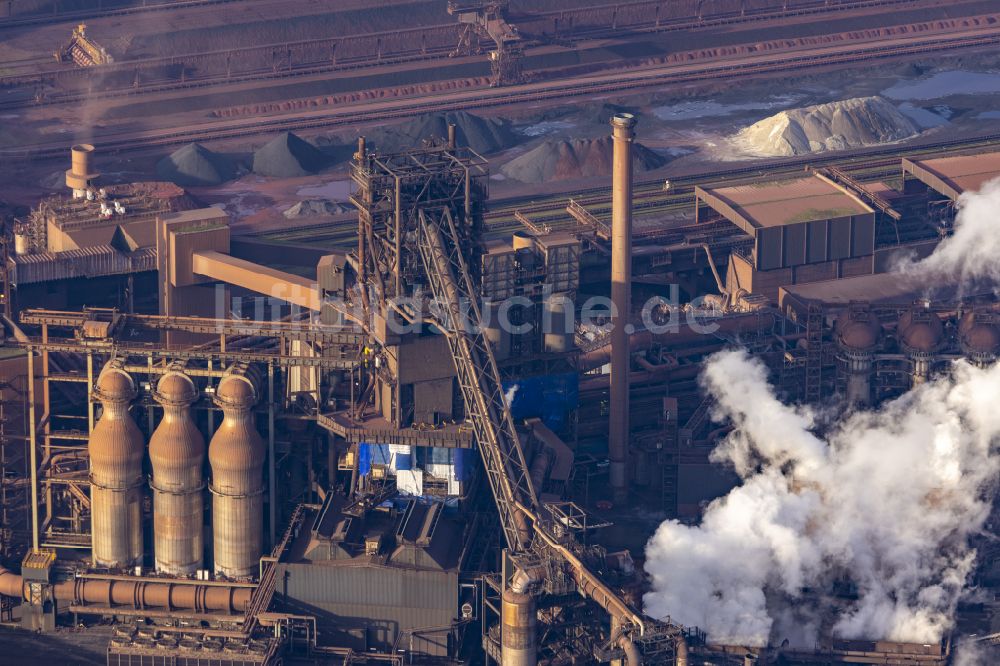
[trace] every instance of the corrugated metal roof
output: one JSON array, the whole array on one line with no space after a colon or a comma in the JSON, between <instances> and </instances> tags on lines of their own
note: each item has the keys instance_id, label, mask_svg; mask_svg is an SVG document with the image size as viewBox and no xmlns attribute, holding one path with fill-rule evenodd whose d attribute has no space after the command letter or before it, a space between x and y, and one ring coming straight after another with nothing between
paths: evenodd
<instances>
[{"instance_id":1,"label":"corrugated metal roof","mask_svg":"<svg viewBox=\"0 0 1000 666\"><path fill-rule=\"evenodd\" d=\"M784 225L871 213L872 209L822 179L810 176L786 181L728 187L715 189L705 187L704 192L727 203L757 228Z\"/></svg>"},{"instance_id":2,"label":"corrugated metal roof","mask_svg":"<svg viewBox=\"0 0 1000 666\"><path fill-rule=\"evenodd\" d=\"M1000 152L945 157L922 160L904 160L904 169L909 165L916 165L916 169L908 169L914 175L934 189L954 199L963 192L980 190L984 184L1000 176Z\"/></svg>"},{"instance_id":3,"label":"corrugated metal roof","mask_svg":"<svg viewBox=\"0 0 1000 666\"><path fill-rule=\"evenodd\" d=\"M122 253L108 246L94 246L57 253L50 252L21 255L12 258L13 264L11 278L16 284L27 284L80 277L86 278L156 270L156 248L145 248L129 254Z\"/></svg>"}]
</instances>

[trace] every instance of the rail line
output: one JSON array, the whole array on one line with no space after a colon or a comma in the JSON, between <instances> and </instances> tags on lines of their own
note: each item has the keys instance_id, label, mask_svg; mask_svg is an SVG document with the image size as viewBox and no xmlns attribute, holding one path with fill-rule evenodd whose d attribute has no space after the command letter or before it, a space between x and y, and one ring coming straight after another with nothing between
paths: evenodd
<instances>
[{"instance_id":1,"label":"rail line","mask_svg":"<svg viewBox=\"0 0 1000 666\"><path fill-rule=\"evenodd\" d=\"M102 98L131 96L233 83L249 80L268 80L439 59L452 53L460 28L457 24L440 24L402 30L359 34L332 38L303 40L237 48L122 61L90 68L67 66L10 74L0 77L0 88L57 83L62 81L87 82L87 89L51 92L39 99L6 100L0 105L2 109L22 108L27 106L78 102L99 91ZM640 23L606 26L589 26L569 30L555 38L589 39L639 32L662 32L715 27L778 18L846 11L873 7L912 4L920 0L857 0L835 5L818 2L783 10L763 9L741 14L736 12L692 19L688 17L664 20L659 17L660 2L641 2L584 8L589 11L653 6L652 17ZM557 25L581 9L528 15L532 22ZM347 44L369 42L371 54L337 58L336 49ZM383 44L390 43L420 43L421 47L383 52ZM198 73L198 65L215 60L217 71ZM239 67L252 61L261 65L232 73L233 62ZM551 40L548 35L533 38L541 44ZM92 90L95 77L103 86ZM428 34L437 45L427 46Z\"/></svg>"},{"instance_id":2,"label":"rail line","mask_svg":"<svg viewBox=\"0 0 1000 666\"><path fill-rule=\"evenodd\" d=\"M547 101L605 94L615 94L672 84L717 81L722 77L750 76L864 62L897 57L945 52L1000 44L1000 29L991 26L992 33L943 39L939 37L888 45L870 45L840 50L832 49L781 56L768 54L745 62L719 63L678 71L679 66L615 72L594 77L452 93L424 101L404 97L377 104L357 105L348 111L314 112L289 118L253 119L243 123L235 122L211 124L197 127L124 135L107 134L95 138L104 150L120 152L209 140L249 137L264 133L350 125L370 120L374 113L382 121L456 109L482 109L527 102ZM65 144L58 143L3 150L0 155L12 158L20 157L38 159L60 155L65 151Z\"/></svg>"}]
</instances>

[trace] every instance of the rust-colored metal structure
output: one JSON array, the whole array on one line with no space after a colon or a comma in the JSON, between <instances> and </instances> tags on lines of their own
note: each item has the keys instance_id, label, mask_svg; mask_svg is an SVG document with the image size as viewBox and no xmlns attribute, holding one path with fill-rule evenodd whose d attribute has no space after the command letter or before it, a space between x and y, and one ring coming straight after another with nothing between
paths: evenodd
<instances>
[{"instance_id":1,"label":"rust-colored metal structure","mask_svg":"<svg viewBox=\"0 0 1000 666\"><path fill-rule=\"evenodd\" d=\"M255 427L252 409L258 399L257 391L250 378L240 368L233 368L219 383L215 400L224 413L223 421L210 442L208 454L212 472L214 571L219 574L232 578L249 577L257 573L259 559L263 551L263 468L266 446Z\"/></svg>"},{"instance_id":2,"label":"rust-colored metal structure","mask_svg":"<svg viewBox=\"0 0 1000 666\"><path fill-rule=\"evenodd\" d=\"M154 552L157 571L175 575L189 575L203 567L203 506L205 442L191 416L190 405L198 399L198 390L190 377L178 371L170 371L158 380L153 398L163 407L163 418L150 438L149 453L153 472L150 484L153 493L154 535Z\"/></svg>"},{"instance_id":3,"label":"rust-colored metal structure","mask_svg":"<svg viewBox=\"0 0 1000 666\"><path fill-rule=\"evenodd\" d=\"M92 606L96 610L110 610L116 607L124 609L175 610L191 610L203 613L237 614L243 612L249 602L255 586L251 584L173 580L158 581L145 578L118 576L85 575L53 585L54 599L79 607ZM0 595L30 600L28 586L23 577L0 567Z\"/></svg>"},{"instance_id":4,"label":"rust-colored metal structure","mask_svg":"<svg viewBox=\"0 0 1000 666\"><path fill-rule=\"evenodd\" d=\"M615 503L624 503L627 499L627 459L629 436L629 333L631 281L632 219L632 201L633 173L632 146L634 139L635 117L623 112L614 116L611 121L613 142L611 299L615 312L611 337L611 368L609 448L611 486Z\"/></svg>"},{"instance_id":5,"label":"rust-colored metal structure","mask_svg":"<svg viewBox=\"0 0 1000 666\"><path fill-rule=\"evenodd\" d=\"M143 562L142 514L142 463L145 449L143 436L129 412L129 404L136 396L136 388L130 375L116 361L111 361L102 369L93 394L103 404L103 414L97 422L89 439L92 529L92 551L94 563L98 567L118 568L131 567Z\"/></svg>"}]
</instances>

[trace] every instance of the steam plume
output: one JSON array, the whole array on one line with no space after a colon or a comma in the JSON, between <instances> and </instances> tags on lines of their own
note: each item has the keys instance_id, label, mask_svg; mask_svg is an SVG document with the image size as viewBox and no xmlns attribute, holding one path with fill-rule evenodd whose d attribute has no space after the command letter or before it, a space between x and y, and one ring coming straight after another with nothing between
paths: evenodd
<instances>
[{"instance_id":1,"label":"steam plume","mask_svg":"<svg viewBox=\"0 0 1000 666\"><path fill-rule=\"evenodd\" d=\"M647 613L704 629L712 642L761 646L789 639L793 645L812 646L820 626L841 637L934 643L950 628L957 601L976 557L968 542L986 520L1000 463L992 447L1000 434L1000 367L979 369L958 361L949 376L932 381L872 412L857 412L821 432L810 409L786 406L773 395L763 364L742 351L725 351L708 358L702 378L703 387L717 400L716 418L729 418L736 430L713 452L713 460L733 464L743 484L707 507L701 526L689 527L672 520L663 523L648 544L646 568L654 584L644 600ZM852 602L815 596L846 580L858 591Z\"/></svg>"},{"instance_id":2,"label":"steam plume","mask_svg":"<svg viewBox=\"0 0 1000 666\"><path fill-rule=\"evenodd\" d=\"M901 271L929 282L942 280L963 285L982 280L989 280L1000 284L1000 236L996 232L996 222L997 212L1000 208L1000 178L988 182L977 192L965 192L958 201L959 211L955 221L953 234L941 241L932 254L919 261L905 263L899 267Z\"/></svg>"}]
</instances>

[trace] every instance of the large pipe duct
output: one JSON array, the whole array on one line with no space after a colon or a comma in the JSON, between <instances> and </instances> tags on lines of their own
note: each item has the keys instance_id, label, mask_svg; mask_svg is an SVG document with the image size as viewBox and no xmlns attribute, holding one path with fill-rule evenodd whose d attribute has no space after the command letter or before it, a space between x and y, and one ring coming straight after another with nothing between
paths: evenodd
<instances>
[{"instance_id":1,"label":"large pipe duct","mask_svg":"<svg viewBox=\"0 0 1000 666\"><path fill-rule=\"evenodd\" d=\"M198 391L189 376L171 370L157 381L154 398L163 408L163 418L150 438L149 451L153 474L150 485L153 492L155 562L157 571L174 575L188 575L203 567L203 494L204 484L202 471L205 453L205 441L191 418L190 406L198 397Z\"/></svg>"},{"instance_id":2,"label":"large pipe duct","mask_svg":"<svg viewBox=\"0 0 1000 666\"><path fill-rule=\"evenodd\" d=\"M778 321L773 312L755 312L745 314L731 315L705 322L713 327L713 333L709 334L697 331L687 326L680 326L678 330L672 329L664 333L654 333L648 330L642 330L632 334L629 338L629 348L632 353L650 349L654 343L670 343L672 347L681 348L707 339L716 342L721 338L728 339L744 334L749 335L773 329ZM585 373L608 364L612 359L612 344L605 344L580 355L577 361L578 372Z\"/></svg>"},{"instance_id":3,"label":"large pipe duct","mask_svg":"<svg viewBox=\"0 0 1000 666\"><path fill-rule=\"evenodd\" d=\"M202 583L184 581L121 577L97 578L82 577L55 584L53 590L56 600L77 605L91 605L104 608L115 607L142 609L188 610L207 613L243 613L252 596L253 586L227 585L223 583ZM28 589L21 576L0 567L0 595L29 601Z\"/></svg>"},{"instance_id":4,"label":"large pipe duct","mask_svg":"<svg viewBox=\"0 0 1000 666\"><path fill-rule=\"evenodd\" d=\"M610 478L614 501L621 504L627 500L627 465L629 434L629 336L631 268L632 202L633 174L632 146L634 139L635 117L622 112L611 119L613 143L611 298L615 311L611 336L611 369L609 446Z\"/></svg>"},{"instance_id":5,"label":"large pipe duct","mask_svg":"<svg viewBox=\"0 0 1000 666\"><path fill-rule=\"evenodd\" d=\"M142 464L144 453L143 437L129 412L129 404L136 396L136 390L132 379L115 360L105 366L98 379L93 395L103 404L103 412L92 431L88 445L90 464L92 531L92 553L95 566L113 568L133 567L143 562L142 508Z\"/></svg>"},{"instance_id":6,"label":"large pipe duct","mask_svg":"<svg viewBox=\"0 0 1000 666\"><path fill-rule=\"evenodd\" d=\"M215 572L231 578L250 577L257 571L259 559L263 551L263 467L265 452L265 443L255 428L252 409L258 398L256 390L250 379L243 374L229 372L219 383L215 400L224 412L223 421L211 440L208 453L212 474L214 566Z\"/></svg>"}]
</instances>

